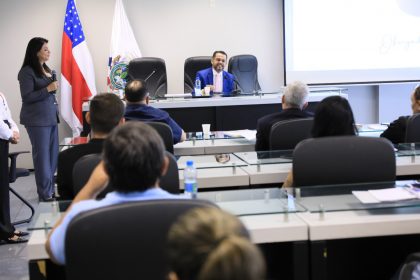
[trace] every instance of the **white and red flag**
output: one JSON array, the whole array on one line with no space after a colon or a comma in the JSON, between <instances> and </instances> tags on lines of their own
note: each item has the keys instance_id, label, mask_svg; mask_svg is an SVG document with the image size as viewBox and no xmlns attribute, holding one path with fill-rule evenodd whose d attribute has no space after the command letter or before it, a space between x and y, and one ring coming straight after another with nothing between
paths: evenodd
<instances>
[{"instance_id":1,"label":"white and red flag","mask_svg":"<svg viewBox=\"0 0 420 280\"><path fill-rule=\"evenodd\" d=\"M78 12L77 12L75 0L69 0L67 4L62 41L61 81L61 115L71 128L74 136L79 136L82 129L83 120L82 111L82 104L92 96L96 94L95 77L93 63L86 41Z\"/></svg>"}]
</instances>

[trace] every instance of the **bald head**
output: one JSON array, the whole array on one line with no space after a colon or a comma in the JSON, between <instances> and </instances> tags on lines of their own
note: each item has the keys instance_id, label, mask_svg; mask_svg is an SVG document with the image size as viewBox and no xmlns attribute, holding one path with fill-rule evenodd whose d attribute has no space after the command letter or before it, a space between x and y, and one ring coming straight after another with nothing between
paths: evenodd
<instances>
[{"instance_id":1,"label":"bald head","mask_svg":"<svg viewBox=\"0 0 420 280\"><path fill-rule=\"evenodd\" d=\"M125 88L125 97L128 102L136 103L138 102L145 101L148 96L148 92L146 87L146 83L142 80L135 79L127 83L126 87Z\"/></svg>"}]
</instances>

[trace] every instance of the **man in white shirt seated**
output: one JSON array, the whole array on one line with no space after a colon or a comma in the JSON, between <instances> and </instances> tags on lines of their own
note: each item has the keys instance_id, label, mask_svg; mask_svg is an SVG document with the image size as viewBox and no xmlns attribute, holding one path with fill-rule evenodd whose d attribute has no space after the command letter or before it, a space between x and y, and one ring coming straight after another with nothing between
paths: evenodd
<instances>
[{"instance_id":1,"label":"man in white shirt seated","mask_svg":"<svg viewBox=\"0 0 420 280\"><path fill-rule=\"evenodd\" d=\"M174 199L182 197L168 193L159 187L159 179L167 170L169 161L165 154L165 149L162 139L152 127L140 122L130 122L113 130L104 143L103 152L103 160L95 169L86 185L78 194L62 219L58 221L49 235L46 245L46 250L53 261L59 264L65 264L65 239L67 227L73 218L81 212L110 205L134 201L157 199ZM103 200L95 200L96 196L104 189L109 180L115 191L107 194Z\"/></svg>"}]
</instances>

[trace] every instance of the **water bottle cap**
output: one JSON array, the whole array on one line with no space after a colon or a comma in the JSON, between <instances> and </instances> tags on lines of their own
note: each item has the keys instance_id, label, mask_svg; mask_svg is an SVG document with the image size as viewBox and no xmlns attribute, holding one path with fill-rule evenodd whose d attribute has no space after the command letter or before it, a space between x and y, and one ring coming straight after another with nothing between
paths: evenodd
<instances>
[{"instance_id":1,"label":"water bottle cap","mask_svg":"<svg viewBox=\"0 0 420 280\"><path fill-rule=\"evenodd\" d=\"M188 160L186 164L188 164L186 165L190 167L193 166L193 161L192 160Z\"/></svg>"}]
</instances>

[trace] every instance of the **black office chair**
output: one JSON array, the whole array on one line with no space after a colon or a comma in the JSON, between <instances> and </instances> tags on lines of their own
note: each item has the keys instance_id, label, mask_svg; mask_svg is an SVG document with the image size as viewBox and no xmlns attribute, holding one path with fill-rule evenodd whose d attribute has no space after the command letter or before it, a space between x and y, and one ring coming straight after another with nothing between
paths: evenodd
<instances>
[{"instance_id":1,"label":"black office chair","mask_svg":"<svg viewBox=\"0 0 420 280\"><path fill-rule=\"evenodd\" d=\"M99 279L105 280L110 279L166 279L169 269L166 254L166 244L167 234L174 221L181 215L192 208L201 207L217 207L209 201L199 200L167 199L165 200L153 200L125 203L96 209L81 213L72 220L67 229L65 244L66 264L65 268L68 280Z\"/></svg>"},{"instance_id":2,"label":"black office chair","mask_svg":"<svg viewBox=\"0 0 420 280\"><path fill-rule=\"evenodd\" d=\"M82 157L78 159L75 163L73 167L72 175L73 183L73 194L76 195L83 187L87 182L96 166L98 165L102 158L101 154L94 153L96 154L89 154Z\"/></svg>"},{"instance_id":3,"label":"black office chair","mask_svg":"<svg viewBox=\"0 0 420 280\"><path fill-rule=\"evenodd\" d=\"M173 154L174 152L173 135L172 130L169 125L165 123L157 122L147 122L147 124L154 128L156 130L163 140L165 147L167 151Z\"/></svg>"},{"instance_id":4,"label":"black office chair","mask_svg":"<svg viewBox=\"0 0 420 280\"><path fill-rule=\"evenodd\" d=\"M233 74L238 82L238 85L243 93L253 93L257 91L261 90L258 80L258 62L255 56L251 55L239 55L230 57L228 67L228 72Z\"/></svg>"},{"instance_id":5,"label":"black office chair","mask_svg":"<svg viewBox=\"0 0 420 280\"><path fill-rule=\"evenodd\" d=\"M160 178L160 187L165 190L173 194L178 194L180 193L179 182L179 173L178 168L177 161L174 155L167 151L166 150L166 155L169 159L169 166L166 174Z\"/></svg>"},{"instance_id":6,"label":"black office chair","mask_svg":"<svg viewBox=\"0 0 420 280\"><path fill-rule=\"evenodd\" d=\"M128 80L139 79L146 80L146 84L151 98L164 97L167 92L167 82L166 65L164 60L160 58L150 57L142 57L140 58L136 58L130 61L128 67Z\"/></svg>"},{"instance_id":7,"label":"black office chair","mask_svg":"<svg viewBox=\"0 0 420 280\"><path fill-rule=\"evenodd\" d=\"M408 255L406 259L402 265L397 278L394 279L397 280L409 280L413 279L412 276L414 269L415 271L416 266L420 265L420 252L416 252L409 255Z\"/></svg>"},{"instance_id":8,"label":"black office chair","mask_svg":"<svg viewBox=\"0 0 420 280\"><path fill-rule=\"evenodd\" d=\"M313 123L313 118L305 118L303 119L296 119L281 121L278 122L273 125L270 131L270 136L269 140L270 150L285 150L294 149L299 142L303 140L311 137L311 131Z\"/></svg>"},{"instance_id":9,"label":"black office chair","mask_svg":"<svg viewBox=\"0 0 420 280\"><path fill-rule=\"evenodd\" d=\"M22 168L17 168L16 164L18 155L25 153L29 153L29 151L21 151L19 152L13 152L9 153L10 164L9 169L9 183L14 183L18 177L25 177L30 175L30 173L28 169ZM29 217L29 218L21 220L16 221L11 224L16 225L24 223L29 223L34 215L35 210L33 206L14 189L10 186L9 185L9 190L23 203L30 208L31 213Z\"/></svg>"},{"instance_id":10,"label":"black office chair","mask_svg":"<svg viewBox=\"0 0 420 280\"><path fill-rule=\"evenodd\" d=\"M75 196L78 193L88 181L93 171L102 159L101 154L90 154L84 156L77 160L73 168L73 192ZM167 173L161 177L160 186L165 190L171 193L176 194L180 194L179 183L179 178L178 167L177 162L174 156L170 153L166 151L166 155L168 156L169 160L169 167ZM107 193L114 190L109 184L98 196L98 198L102 198L106 196Z\"/></svg>"},{"instance_id":11,"label":"black office chair","mask_svg":"<svg viewBox=\"0 0 420 280\"><path fill-rule=\"evenodd\" d=\"M191 57L186 59L184 65L184 91L185 93L189 93L193 91L194 89L195 81L196 77L196 73L201 70L212 67L211 62L211 56L198 56L194 57Z\"/></svg>"},{"instance_id":12,"label":"black office chair","mask_svg":"<svg viewBox=\"0 0 420 280\"><path fill-rule=\"evenodd\" d=\"M414 114L414 115L410 117L407 121L407 125L406 132L405 142L408 143L420 142L420 114Z\"/></svg>"},{"instance_id":13,"label":"black office chair","mask_svg":"<svg viewBox=\"0 0 420 280\"><path fill-rule=\"evenodd\" d=\"M327 137L306 139L299 143L296 147L293 154L293 178L295 187L303 187L319 185L346 184L356 183L385 182L394 181L396 176L396 164L394 148L392 144L389 140L382 138L350 136L342 136L340 137Z\"/></svg>"}]
</instances>

